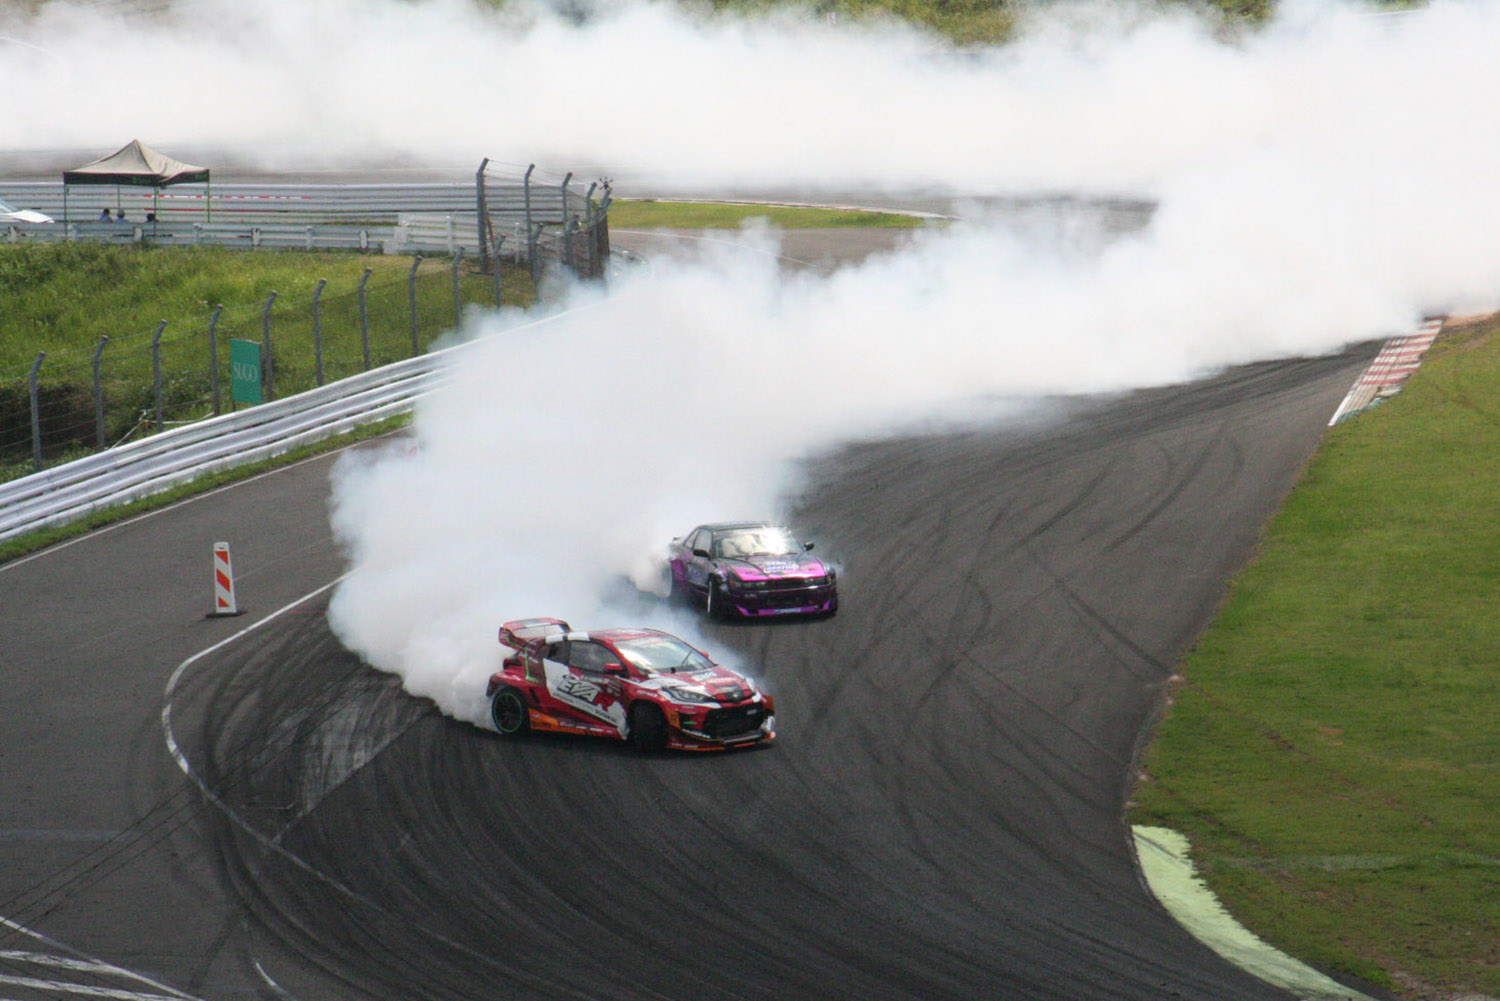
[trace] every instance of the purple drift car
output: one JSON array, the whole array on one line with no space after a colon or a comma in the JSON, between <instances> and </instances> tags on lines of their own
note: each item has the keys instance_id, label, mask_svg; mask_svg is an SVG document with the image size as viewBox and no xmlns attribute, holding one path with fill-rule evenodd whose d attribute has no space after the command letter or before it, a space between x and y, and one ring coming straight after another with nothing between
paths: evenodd
<instances>
[{"instance_id":1,"label":"purple drift car","mask_svg":"<svg viewBox=\"0 0 1500 1001\"><path fill-rule=\"evenodd\" d=\"M809 554L813 544L799 542L787 529L764 522L735 522L703 525L672 541L669 553L672 595L676 600L701 603L710 617L755 617L795 614L834 614L838 607L836 572L831 564Z\"/></svg>"}]
</instances>

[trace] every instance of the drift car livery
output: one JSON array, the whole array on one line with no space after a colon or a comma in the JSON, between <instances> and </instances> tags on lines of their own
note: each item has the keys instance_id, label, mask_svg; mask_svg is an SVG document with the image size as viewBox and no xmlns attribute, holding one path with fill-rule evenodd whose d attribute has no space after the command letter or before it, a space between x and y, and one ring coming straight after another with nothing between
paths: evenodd
<instances>
[{"instance_id":1,"label":"drift car livery","mask_svg":"<svg viewBox=\"0 0 1500 1001\"><path fill-rule=\"evenodd\" d=\"M507 622L499 631L500 642L514 651L488 682L492 724L504 736L532 730L587 734L628 741L641 750L711 750L769 742L774 739L774 702L750 680L713 662L708 656L675 636L652 629L615 629L587 632L572 631L566 622L548 617Z\"/></svg>"},{"instance_id":2,"label":"drift car livery","mask_svg":"<svg viewBox=\"0 0 1500 1001\"><path fill-rule=\"evenodd\" d=\"M753 617L795 614L834 614L838 606L836 571L830 563L810 555L812 544L799 542L786 528L758 522L704 524L672 542L668 550L673 598L701 604L711 617Z\"/></svg>"}]
</instances>

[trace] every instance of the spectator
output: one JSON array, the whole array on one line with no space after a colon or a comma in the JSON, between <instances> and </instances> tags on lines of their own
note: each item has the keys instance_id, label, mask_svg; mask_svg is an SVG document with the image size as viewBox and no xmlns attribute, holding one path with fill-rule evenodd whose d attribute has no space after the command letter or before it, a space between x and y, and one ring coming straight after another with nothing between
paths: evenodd
<instances>
[{"instance_id":1,"label":"spectator","mask_svg":"<svg viewBox=\"0 0 1500 1001\"><path fill-rule=\"evenodd\" d=\"M122 207L116 210L116 220L121 222L126 221L126 216Z\"/></svg>"},{"instance_id":2,"label":"spectator","mask_svg":"<svg viewBox=\"0 0 1500 1001\"><path fill-rule=\"evenodd\" d=\"M109 221L111 218L110 210L106 207L101 210L98 221Z\"/></svg>"}]
</instances>

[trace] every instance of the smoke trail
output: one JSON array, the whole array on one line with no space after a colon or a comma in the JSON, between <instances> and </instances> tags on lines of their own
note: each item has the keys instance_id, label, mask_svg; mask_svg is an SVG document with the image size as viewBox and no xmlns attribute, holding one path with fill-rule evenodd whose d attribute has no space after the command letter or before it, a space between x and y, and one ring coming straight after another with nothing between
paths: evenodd
<instances>
[{"instance_id":1,"label":"smoke trail","mask_svg":"<svg viewBox=\"0 0 1500 1001\"><path fill-rule=\"evenodd\" d=\"M83 146L107 151L134 134L169 150L177 143L224 147L269 166L402 158L410 162L549 161L667 185L719 188L738 183L1142 194L1159 205L1146 230L1101 244L1018 229L983 216L827 278L782 275L759 234L700 262L667 264L617 284L606 299L580 289L554 323L532 328L505 316L475 324L476 347L416 417L417 451L344 462L336 484L335 524L356 568L333 602L333 621L346 643L462 719L482 716L477 693L495 658L494 627L507 616L556 613L588 626L614 622L611 588L624 575L646 584L657 547L701 519L773 513L802 456L960 401L1139 386L1180 379L1235 362L1326 350L1351 340L1409 329L1422 313L1492 304L1500 282L1500 131L1491 126L1486 96L1500 91L1500 3L1441 3L1403 18L1375 18L1345 3L1294 2L1268 29L1238 37L1190 15L1083 5L1038 14L1011 45L963 51L907 27L836 25L798 14L752 22L649 3L599 4L582 25L537 8L494 13L460 2L195 0L161 17L129 17L66 4L1 15L0 121L9 150Z\"/></svg>"}]
</instances>

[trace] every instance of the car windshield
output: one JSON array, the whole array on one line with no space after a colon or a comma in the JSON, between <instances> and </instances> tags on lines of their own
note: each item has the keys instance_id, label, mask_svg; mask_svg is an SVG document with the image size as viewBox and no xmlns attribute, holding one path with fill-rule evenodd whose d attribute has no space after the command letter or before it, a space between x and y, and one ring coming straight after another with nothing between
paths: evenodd
<instances>
[{"instance_id":1,"label":"car windshield","mask_svg":"<svg viewBox=\"0 0 1500 1001\"><path fill-rule=\"evenodd\" d=\"M639 670L646 674L683 672L704 669L712 666L712 662L703 654L683 641L671 636L661 635L621 641L615 644L620 654Z\"/></svg>"},{"instance_id":2,"label":"car windshield","mask_svg":"<svg viewBox=\"0 0 1500 1001\"><path fill-rule=\"evenodd\" d=\"M804 548L787 529L778 527L760 527L729 532L716 536L714 542L716 557L736 557L770 555L785 555L804 552Z\"/></svg>"}]
</instances>

